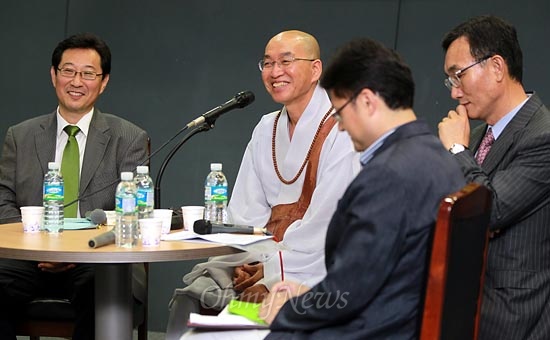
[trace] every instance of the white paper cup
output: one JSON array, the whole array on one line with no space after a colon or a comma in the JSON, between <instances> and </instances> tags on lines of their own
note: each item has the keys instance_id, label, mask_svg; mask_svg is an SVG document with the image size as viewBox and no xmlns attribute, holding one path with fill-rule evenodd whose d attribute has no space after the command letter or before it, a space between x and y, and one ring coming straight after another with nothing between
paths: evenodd
<instances>
[{"instance_id":1,"label":"white paper cup","mask_svg":"<svg viewBox=\"0 0 550 340\"><path fill-rule=\"evenodd\" d=\"M20 207L23 227L23 231L27 233L33 233L41 231L44 225L44 206L25 206L24 207Z\"/></svg>"},{"instance_id":2,"label":"white paper cup","mask_svg":"<svg viewBox=\"0 0 550 340\"><path fill-rule=\"evenodd\" d=\"M162 226L163 226L161 218L147 218L145 219L139 219L138 221L141 233L141 238L142 246L147 247L152 247L160 245L160 240L162 232Z\"/></svg>"},{"instance_id":3,"label":"white paper cup","mask_svg":"<svg viewBox=\"0 0 550 340\"><path fill-rule=\"evenodd\" d=\"M182 215L184 223L184 229L186 230L193 231L193 226L195 221L199 220L204 218L204 206L184 206L180 208L182 209Z\"/></svg>"},{"instance_id":4,"label":"white paper cup","mask_svg":"<svg viewBox=\"0 0 550 340\"><path fill-rule=\"evenodd\" d=\"M170 232L172 219L172 213L173 213L172 209L154 209L153 214L154 218L160 218L162 221L162 234L167 234Z\"/></svg>"},{"instance_id":5,"label":"white paper cup","mask_svg":"<svg viewBox=\"0 0 550 340\"><path fill-rule=\"evenodd\" d=\"M115 226L116 222L117 215L115 210L111 210L109 211L105 211L106 216L107 220L107 226Z\"/></svg>"}]
</instances>

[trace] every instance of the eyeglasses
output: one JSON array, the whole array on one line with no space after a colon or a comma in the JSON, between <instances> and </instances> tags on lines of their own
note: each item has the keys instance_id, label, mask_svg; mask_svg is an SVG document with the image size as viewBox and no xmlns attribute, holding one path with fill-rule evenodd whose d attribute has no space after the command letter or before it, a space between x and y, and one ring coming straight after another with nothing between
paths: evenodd
<instances>
[{"instance_id":1,"label":"eyeglasses","mask_svg":"<svg viewBox=\"0 0 550 340\"><path fill-rule=\"evenodd\" d=\"M455 72L447 77L444 81L445 86L451 91L453 87L459 88L461 86L461 82L460 78L461 78L464 72L471 68L492 57L492 55L489 55L484 57L470 65Z\"/></svg>"},{"instance_id":2,"label":"eyeglasses","mask_svg":"<svg viewBox=\"0 0 550 340\"><path fill-rule=\"evenodd\" d=\"M334 111L331 115L337 122L341 122L342 120L342 118L341 113L343 109L353 101L355 100L362 90L363 89L361 89L353 95L338 109Z\"/></svg>"},{"instance_id":3,"label":"eyeglasses","mask_svg":"<svg viewBox=\"0 0 550 340\"><path fill-rule=\"evenodd\" d=\"M315 59L299 58L292 56L285 56L285 57L279 60L272 61L266 60L263 59L259 61L258 66L261 72L262 71L267 70L271 70L276 64L281 68L286 68L290 66L294 61L314 61L318 59Z\"/></svg>"},{"instance_id":4,"label":"eyeglasses","mask_svg":"<svg viewBox=\"0 0 550 340\"><path fill-rule=\"evenodd\" d=\"M75 69L69 68L58 68L59 73L60 72L61 76L68 78L73 78L77 75L75 74L80 74L81 78L85 80L95 80L98 76L102 76L102 74L91 71L76 71Z\"/></svg>"}]
</instances>

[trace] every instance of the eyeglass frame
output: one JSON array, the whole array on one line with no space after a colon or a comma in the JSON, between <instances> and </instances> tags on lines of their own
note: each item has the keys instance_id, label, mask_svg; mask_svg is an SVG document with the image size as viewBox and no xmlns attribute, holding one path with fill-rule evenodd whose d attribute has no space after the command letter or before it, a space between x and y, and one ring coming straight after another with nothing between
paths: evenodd
<instances>
[{"instance_id":1,"label":"eyeglass frame","mask_svg":"<svg viewBox=\"0 0 550 340\"><path fill-rule=\"evenodd\" d=\"M343 119L342 118L341 113L344 108L357 98L364 88L361 88L361 89L355 92L340 108L335 110L331 115L337 122L342 122Z\"/></svg>"},{"instance_id":2,"label":"eyeglass frame","mask_svg":"<svg viewBox=\"0 0 550 340\"><path fill-rule=\"evenodd\" d=\"M453 87L458 88L462 86L461 81L460 79L464 72L465 72L469 69L481 63L494 56L495 55L488 55L484 57L475 62L468 66L463 68L456 71L452 74L448 76L444 80L444 84L448 89L451 92Z\"/></svg>"},{"instance_id":3,"label":"eyeglass frame","mask_svg":"<svg viewBox=\"0 0 550 340\"><path fill-rule=\"evenodd\" d=\"M267 69L271 69L276 65L283 69L288 67L294 63L294 61L314 61L319 59L317 58L315 59L301 58L290 55L290 56L286 56L278 60L274 60L268 63L272 66L270 66L266 68L265 65L265 60L263 59L259 60L258 65L259 68L261 72L262 72ZM285 59L286 57L290 58L289 59ZM286 66L283 62L287 63Z\"/></svg>"},{"instance_id":4,"label":"eyeglass frame","mask_svg":"<svg viewBox=\"0 0 550 340\"><path fill-rule=\"evenodd\" d=\"M100 73L97 73L93 71L76 71L75 69L63 67L64 68L57 68L57 69L60 73L60 75L66 78L75 78L78 73L82 79L87 80L93 81L91 80L96 80L98 76L102 76L104 74ZM63 72L67 72L68 71L72 71L73 75L63 74ZM93 75L93 78L87 78L83 75L85 74L89 75Z\"/></svg>"}]
</instances>

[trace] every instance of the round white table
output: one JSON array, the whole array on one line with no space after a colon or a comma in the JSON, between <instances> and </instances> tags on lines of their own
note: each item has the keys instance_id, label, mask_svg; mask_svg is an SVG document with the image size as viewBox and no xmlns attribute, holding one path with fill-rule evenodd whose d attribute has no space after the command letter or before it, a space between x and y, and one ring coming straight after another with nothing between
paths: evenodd
<instances>
[{"instance_id":1,"label":"round white table","mask_svg":"<svg viewBox=\"0 0 550 340\"><path fill-rule=\"evenodd\" d=\"M97 248L89 248L88 243L89 239L106 231L105 229L67 230L59 235L50 235L44 232L36 233L24 233L21 223L0 225L2 235L0 239L0 258L6 258L50 262L87 263L97 263L95 282L95 337L102 340L115 339L132 339L132 263L163 262L196 259L241 252L239 250L228 246L180 241L162 241L158 247L144 247L140 245L130 249L117 247L113 244Z\"/></svg>"}]
</instances>

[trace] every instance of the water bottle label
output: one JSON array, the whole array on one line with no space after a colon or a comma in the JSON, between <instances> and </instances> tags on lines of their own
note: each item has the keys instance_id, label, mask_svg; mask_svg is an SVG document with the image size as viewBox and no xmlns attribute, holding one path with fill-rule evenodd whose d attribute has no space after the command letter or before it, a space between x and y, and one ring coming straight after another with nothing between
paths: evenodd
<instances>
[{"instance_id":1,"label":"water bottle label","mask_svg":"<svg viewBox=\"0 0 550 340\"><path fill-rule=\"evenodd\" d=\"M44 201L59 200L63 200L64 198L64 189L63 185L55 184L48 184L44 186L44 198L43 196Z\"/></svg>"},{"instance_id":2,"label":"water bottle label","mask_svg":"<svg viewBox=\"0 0 550 340\"><path fill-rule=\"evenodd\" d=\"M228 189L227 186L212 186L211 188L210 186L209 200L211 201L218 202L227 201L228 197L227 193ZM207 196L209 195L205 195L205 197Z\"/></svg>"},{"instance_id":3,"label":"water bottle label","mask_svg":"<svg viewBox=\"0 0 550 340\"><path fill-rule=\"evenodd\" d=\"M154 202L154 196L153 191L149 190L138 190L137 193L137 206L140 207L149 206L153 206Z\"/></svg>"},{"instance_id":4,"label":"water bottle label","mask_svg":"<svg viewBox=\"0 0 550 340\"><path fill-rule=\"evenodd\" d=\"M129 198L116 197L115 201L116 205L115 209L117 212L124 213L131 213L136 212L136 200L135 198L127 197Z\"/></svg>"}]
</instances>

